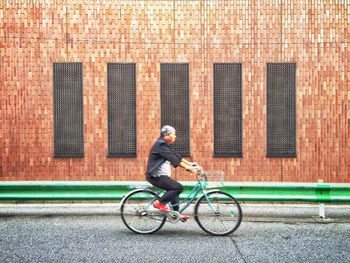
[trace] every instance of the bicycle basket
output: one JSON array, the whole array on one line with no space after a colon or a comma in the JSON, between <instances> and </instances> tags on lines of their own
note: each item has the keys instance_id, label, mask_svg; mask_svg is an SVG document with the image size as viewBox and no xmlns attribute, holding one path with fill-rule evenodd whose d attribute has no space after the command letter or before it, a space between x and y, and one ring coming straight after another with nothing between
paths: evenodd
<instances>
[{"instance_id":1,"label":"bicycle basket","mask_svg":"<svg viewBox=\"0 0 350 263\"><path fill-rule=\"evenodd\" d=\"M224 179L225 175L224 171L204 171L201 181L203 181L205 184L205 188L216 188L224 186Z\"/></svg>"}]
</instances>

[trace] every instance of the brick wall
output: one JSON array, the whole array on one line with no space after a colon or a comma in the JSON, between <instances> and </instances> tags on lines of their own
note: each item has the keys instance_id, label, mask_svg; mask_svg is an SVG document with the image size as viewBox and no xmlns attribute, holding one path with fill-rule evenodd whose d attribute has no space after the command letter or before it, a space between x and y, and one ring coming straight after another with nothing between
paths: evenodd
<instances>
[{"instance_id":1,"label":"brick wall","mask_svg":"<svg viewBox=\"0 0 350 263\"><path fill-rule=\"evenodd\" d=\"M275 0L234 0L230 1L208 0L137 0L133 1L121 0L70 1L66 0L5 0L0 2L0 85L1 89L0 130L0 180L143 180L149 148L158 135L160 126L160 62L187 62L190 67L190 97L191 159L201 163L207 169L222 169L226 171L228 181L281 181L314 182L321 178L327 182L348 182L350 171L350 46L350 2L346 0L321 1ZM266 66L267 62L295 62L297 66L297 101L297 158L266 158ZM83 62L84 128L84 158L53 158L53 81L52 66L54 62ZM243 64L243 158L213 158L213 62L238 62ZM107 62L136 62L137 94L137 158L108 158L107 103ZM174 173L178 180L194 180L178 168Z\"/></svg>"}]
</instances>

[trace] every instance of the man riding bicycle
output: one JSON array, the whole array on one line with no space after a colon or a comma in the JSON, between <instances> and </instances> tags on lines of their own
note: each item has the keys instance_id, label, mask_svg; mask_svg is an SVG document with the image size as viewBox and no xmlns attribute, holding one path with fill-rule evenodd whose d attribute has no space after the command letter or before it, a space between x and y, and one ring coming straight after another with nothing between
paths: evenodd
<instances>
[{"instance_id":1,"label":"man riding bicycle","mask_svg":"<svg viewBox=\"0 0 350 263\"><path fill-rule=\"evenodd\" d=\"M179 201L180 203L179 195L183 190L183 186L178 182L171 178L171 171L170 164L172 164L175 168L179 166L193 173L198 171L195 164L188 161L181 157L170 145L174 143L176 139L176 132L174 128L168 125L166 125L161 129L160 136L151 148L148 159L147 170L147 181L157 187L166 191L166 193L158 200L153 203L154 207L164 212L169 212L170 210L166 205L169 201L174 211L179 211ZM184 222L189 219L189 215L181 214L180 219Z\"/></svg>"}]
</instances>

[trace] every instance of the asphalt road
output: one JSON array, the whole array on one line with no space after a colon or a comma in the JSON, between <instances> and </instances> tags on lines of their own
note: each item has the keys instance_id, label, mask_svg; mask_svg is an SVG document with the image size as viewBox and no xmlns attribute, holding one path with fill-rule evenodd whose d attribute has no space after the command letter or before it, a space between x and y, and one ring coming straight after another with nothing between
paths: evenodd
<instances>
[{"instance_id":1,"label":"asphalt road","mask_svg":"<svg viewBox=\"0 0 350 263\"><path fill-rule=\"evenodd\" d=\"M229 237L215 237L207 235L197 226L195 221L191 218L188 222L173 224L167 223L158 233L150 235L138 235L131 232L124 226L118 214L89 214L85 215L45 213L39 214L27 213L20 215L0 213L0 262L114 262L244 262L350 262L350 223L345 221L338 222L328 221L319 222L302 220L298 222L282 220L274 222L268 220L264 221L243 221L239 229Z\"/></svg>"}]
</instances>

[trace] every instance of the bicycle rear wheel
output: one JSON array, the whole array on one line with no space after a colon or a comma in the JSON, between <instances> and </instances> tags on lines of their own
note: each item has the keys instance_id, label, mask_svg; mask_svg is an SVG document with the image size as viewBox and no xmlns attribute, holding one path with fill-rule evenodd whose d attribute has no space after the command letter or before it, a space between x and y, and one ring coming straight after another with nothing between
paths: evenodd
<instances>
[{"instance_id":1,"label":"bicycle rear wheel","mask_svg":"<svg viewBox=\"0 0 350 263\"><path fill-rule=\"evenodd\" d=\"M195 209L195 219L201 229L208 233L212 235L221 236L229 235L235 231L239 226L242 220L242 211L240 206L238 202L230 195L224 192L218 190L214 190L205 194L196 202Z\"/></svg>"},{"instance_id":2,"label":"bicycle rear wheel","mask_svg":"<svg viewBox=\"0 0 350 263\"><path fill-rule=\"evenodd\" d=\"M141 234L150 234L155 232L159 230L164 224L166 220L166 216L161 212L157 209L154 208L152 203L159 197L156 193L150 190L146 189L138 189L131 192L125 196L121 203L121 216L122 220L127 227L132 231Z\"/></svg>"}]
</instances>

